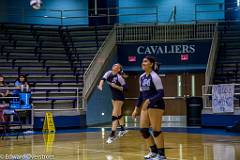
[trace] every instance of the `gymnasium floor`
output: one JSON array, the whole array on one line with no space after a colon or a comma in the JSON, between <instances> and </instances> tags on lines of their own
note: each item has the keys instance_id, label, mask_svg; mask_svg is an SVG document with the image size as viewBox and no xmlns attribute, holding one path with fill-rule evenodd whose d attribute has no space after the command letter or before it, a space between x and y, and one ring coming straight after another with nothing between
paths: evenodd
<instances>
[{"instance_id":1,"label":"gymnasium floor","mask_svg":"<svg viewBox=\"0 0 240 160\"><path fill-rule=\"evenodd\" d=\"M14 156L22 156L20 158L25 160L30 159L29 155L34 156L33 158L38 159L81 160L139 160L143 159L143 155L147 152L146 146L139 133L135 128L130 129L128 134L112 144L105 144L105 140L109 134L110 128L90 128L84 129L59 131L55 134L44 135L40 132L27 136L24 140L21 136L17 141L14 136L9 137L5 140L0 140L0 159L14 159ZM223 130L192 128L163 128L165 138L166 152L167 155L170 160L240 160L240 134L232 133L228 133Z\"/></svg>"}]
</instances>

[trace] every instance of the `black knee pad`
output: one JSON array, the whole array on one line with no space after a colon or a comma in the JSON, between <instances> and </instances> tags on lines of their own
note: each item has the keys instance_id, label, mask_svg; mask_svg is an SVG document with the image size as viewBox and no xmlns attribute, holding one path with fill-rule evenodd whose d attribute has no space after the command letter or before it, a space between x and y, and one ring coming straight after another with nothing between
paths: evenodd
<instances>
[{"instance_id":1,"label":"black knee pad","mask_svg":"<svg viewBox=\"0 0 240 160\"><path fill-rule=\"evenodd\" d=\"M112 121L114 121L118 120L118 117L114 116L112 116Z\"/></svg>"},{"instance_id":2,"label":"black knee pad","mask_svg":"<svg viewBox=\"0 0 240 160\"><path fill-rule=\"evenodd\" d=\"M117 119L121 119L123 116L124 115L121 115L117 117L119 118Z\"/></svg>"},{"instance_id":3,"label":"black knee pad","mask_svg":"<svg viewBox=\"0 0 240 160\"><path fill-rule=\"evenodd\" d=\"M153 131L153 135L154 137L158 137L162 132L163 131Z\"/></svg>"},{"instance_id":4,"label":"black knee pad","mask_svg":"<svg viewBox=\"0 0 240 160\"><path fill-rule=\"evenodd\" d=\"M146 139L150 137L149 128L141 128L140 131L143 137Z\"/></svg>"}]
</instances>

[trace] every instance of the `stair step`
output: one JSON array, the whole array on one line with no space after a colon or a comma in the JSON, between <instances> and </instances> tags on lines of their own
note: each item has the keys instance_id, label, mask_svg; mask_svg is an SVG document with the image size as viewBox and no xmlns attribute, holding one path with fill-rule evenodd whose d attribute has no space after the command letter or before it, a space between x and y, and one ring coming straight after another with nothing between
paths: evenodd
<instances>
[{"instance_id":1,"label":"stair step","mask_svg":"<svg viewBox=\"0 0 240 160\"><path fill-rule=\"evenodd\" d=\"M54 102L54 106L57 108L68 108L76 107L73 102L76 100L68 100L63 97L75 97L75 91L63 90L59 93L57 88L62 87L79 88L79 96L82 96L83 82L83 75L86 69L92 61L95 56L98 49L102 44L112 27L113 26L93 27L71 26L62 27L54 26L29 25L3 24L4 33L0 33L0 45L4 46L2 55L0 55L0 73L5 75L10 87L13 87L13 85L20 68L21 73L28 74L28 79L31 85L42 88L37 90L33 89L33 97L47 97L46 92L52 87L56 88L49 92L48 96L55 97L62 95L63 99L59 99ZM41 108L51 109L52 101L44 99L42 100L34 100L34 104L37 108ZM58 34L62 32L62 37ZM68 47L68 50L64 49Z\"/></svg>"},{"instance_id":2,"label":"stair step","mask_svg":"<svg viewBox=\"0 0 240 160\"><path fill-rule=\"evenodd\" d=\"M221 22L220 24L219 22L220 38L220 43L219 52L216 65L214 79L214 83L240 83L240 32L240 23L232 22Z\"/></svg>"}]
</instances>

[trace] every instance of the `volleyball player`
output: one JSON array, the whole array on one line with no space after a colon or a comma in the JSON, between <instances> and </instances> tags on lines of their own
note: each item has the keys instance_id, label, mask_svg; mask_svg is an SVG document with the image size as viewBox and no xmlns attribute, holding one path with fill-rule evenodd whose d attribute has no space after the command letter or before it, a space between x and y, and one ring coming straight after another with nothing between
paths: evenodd
<instances>
[{"instance_id":1,"label":"volleyball player","mask_svg":"<svg viewBox=\"0 0 240 160\"><path fill-rule=\"evenodd\" d=\"M146 55L142 62L142 69L146 72L141 75L139 79L140 89L140 95L137 101L134 112L131 114L134 119L140 112L140 108L141 106L140 123L140 131L147 144L151 151L143 158L154 160L164 160L166 159L165 155L163 135L161 131L162 118L165 108L165 104L163 100L164 92L161 80L157 73L158 69L159 69L154 58ZM151 127L152 131L151 135L149 128Z\"/></svg>"},{"instance_id":2,"label":"volleyball player","mask_svg":"<svg viewBox=\"0 0 240 160\"><path fill-rule=\"evenodd\" d=\"M124 135L128 132L125 128L124 125L124 120L122 114L122 106L124 102L124 91L126 88L126 84L121 74L122 72L122 67L121 65L117 63L112 66L112 70L106 72L100 82L99 81L98 89L102 91L104 82L107 81L111 89L112 95L112 103L113 107L112 116L112 131L106 142L109 144L113 142L117 137L116 134L117 126L120 125L121 129L118 134L119 138L120 137Z\"/></svg>"}]
</instances>

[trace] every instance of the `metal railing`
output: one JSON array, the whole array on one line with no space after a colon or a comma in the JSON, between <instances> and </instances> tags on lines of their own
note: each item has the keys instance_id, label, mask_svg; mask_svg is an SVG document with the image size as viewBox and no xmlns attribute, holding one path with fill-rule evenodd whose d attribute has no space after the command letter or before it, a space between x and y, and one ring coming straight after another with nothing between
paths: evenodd
<instances>
[{"instance_id":1,"label":"metal railing","mask_svg":"<svg viewBox=\"0 0 240 160\"><path fill-rule=\"evenodd\" d=\"M168 96L170 97L163 97L164 100L171 100L182 99L186 99L186 97L172 96ZM139 98L137 97L133 97L131 98L129 97L124 98L127 100L136 100Z\"/></svg>"},{"instance_id":2,"label":"metal railing","mask_svg":"<svg viewBox=\"0 0 240 160\"><path fill-rule=\"evenodd\" d=\"M119 25L116 27L117 41L118 43L133 42L159 42L174 41L195 40L201 40L212 39L216 28L216 23L200 23L198 24L179 24L157 25Z\"/></svg>"},{"instance_id":3,"label":"metal railing","mask_svg":"<svg viewBox=\"0 0 240 160\"><path fill-rule=\"evenodd\" d=\"M207 66L205 74L205 85L209 85L212 84L213 79L214 75L216 62L218 50L219 39L218 26L219 25L216 25L214 34L211 47L208 60Z\"/></svg>"},{"instance_id":4,"label":"metal railing","mask_svg":"<svg viewBox=\"0 0 240 160\"><path fill-rule=\"evenodd\" d=\"M32 108L35 111L68 111L75 110L77 111L84 110L81 105L81 98L80 93L81 95L81 89L77 87L32 87L30 90L30 91L32 95L31 97L33 106L36 106ZM43 108L39 105L39 101L44 102L40 104L43 104L50 101L52 102L61 101L63 102L69 100L71 100L75 102L75 103L70 106L66 106L62 107L52 106L49 108ZM19 96L15 95L13 91L17 89L14 87L6 87L5 89L10 91L10 96L4 97L0 97L0 100L9 99L8 101L14 99L19 99Z\"/></svg>"},{"instance_id":5,"label":"metal railing","mask_svg":"<svg viewBox=\"0 0 240 160\"><path fill-rule=\"evenodd\" d=\"M212 87L216 85L205 85L203 86L202 87L202 93L203 103L203 107L206 109L212 109ZM234 108L236 109L240 109L240 84L233 84L235 89L234 94Z\"/></svg>"},{"instance_id":6,"label":"metal railing","mask_svg":"<svg viewBox=\"0 0 240 160\"><path fill-rule=\"evenodd\" d=\"M99 49L93 60L89 66L84 74L84 84L83 93L83 97L82 104L83 102L83 107L85 107L85 102L88 98L91 92L95 86L100 75L103 71L104 67L107 62L107 60L111 54L116 44L116 35L115 26L110 32L106 39L105 40L102 45Z\"/></svg>"},{"instance_id":7,"label":"metal railing","mask_svg":"<svg viewBox=\"0 0 240 160\"><path fill-rule=\"evenodd\" d=\"M106 18L108 24L112 24L111 22L113 18L117 18L121 17L128 18L136 18L140 19L142 18L151 17L152 21L149 23L154 23L158 22L158 6L137 6L135 7L117 7L101 8L97 8L97 14L95 14L95 9L77 9L71 10L49 9L44 9L37 10L22 8L18 8L14 7L12 8L8 8L2 11L0 9L0 16L4 18L5 17L10 17L18 21L15 23L28 23L32 24L37 21L41 24L45 21L48 24L50 19L54 24L61 25L65 25L69 24L70 21L72 26L73 25L88 25L88 23L89 19L102 20L102 18ZM142 10L149 10L149 12L146 12L142 13Z\"/></svg>"}]
</instances>

